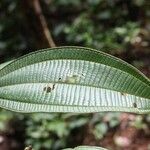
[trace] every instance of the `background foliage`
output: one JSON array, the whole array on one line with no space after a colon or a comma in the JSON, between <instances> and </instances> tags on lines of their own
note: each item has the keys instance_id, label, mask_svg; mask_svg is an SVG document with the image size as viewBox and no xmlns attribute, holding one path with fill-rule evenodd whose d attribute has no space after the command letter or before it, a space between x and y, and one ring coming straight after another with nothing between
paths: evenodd
<instances>
[{"instance_id":1,"label":"background foliage","mask_svg":"<svg viewBox=\"0 0 150 150\"><path fill-rule=\"evenodd\" d=\"M50 31L57 46L66 45L79 45L98 49L114 55L121 58L137 67L150 78L150 6L150 2L147 0L87 0L41 0L40 3ZM88 114L84 115L72 114L18 114L2 110L1 109L0 118L0 150L21 149L26 145L33 145L35 150L45 150L52 149L56 150L61 148L72 147L83 144L92 145L98 145L112 149L126 149L147 150L150 146L149 138L150 140L150 115L144 116L140 115L113 113ZM36 17L30 4L30 0L25 1L13 0L0 0L0 61L1 63L18 57L35 50L48 47L48 45L44 39Z\"/></svg>"}]
</instances>

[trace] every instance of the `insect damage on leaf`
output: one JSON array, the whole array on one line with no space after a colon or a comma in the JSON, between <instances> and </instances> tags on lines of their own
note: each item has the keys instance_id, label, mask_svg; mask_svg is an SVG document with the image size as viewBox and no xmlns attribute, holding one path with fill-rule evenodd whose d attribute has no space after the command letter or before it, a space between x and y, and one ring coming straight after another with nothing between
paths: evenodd
<instances>
[{"instance_id":1,"label":"insect damage on leaf","mask_svg":"<svg viewBox=\"0 0 150 150\"><path fill-rule=\"evenodd\" d=\"M134 102L133 105L134 108L137 108L137 103Z\"/></svg>"},{"instance_id":2,"label":"insect damage on leaf","mask_svg":"<svg viewBox=\"0 0 150 150\"><path fill-rule=\"evenodd\" d=\"M122 97L123 96L126 96L128 94L126 93L121 92Z\"/></svg>"},{"instance_id":3,"label":"insect damage on leaf","mask_svg":"<svg viewBox=\"0 0 150 150\"><path fill-rule=\"evenodd\" d=\"M55 84L52 85L50 84L46 86L43 88L43 92L44 91L47 93L53 92L51 91L55 89Z\"/></svg>"}]
</instances>

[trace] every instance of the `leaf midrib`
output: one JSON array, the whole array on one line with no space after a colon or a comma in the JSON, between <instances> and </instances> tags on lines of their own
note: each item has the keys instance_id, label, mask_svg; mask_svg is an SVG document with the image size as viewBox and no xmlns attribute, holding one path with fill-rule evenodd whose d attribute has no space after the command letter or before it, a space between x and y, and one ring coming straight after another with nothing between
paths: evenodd
<instances>
[{"instance_id":1,"label":"leaf midrib","mask_svg":"<svg viewBox=\"0 0 150 150\"><path fill-rule=\"evenodd\" d=\"M72 85L81 86L85 87L83 86L87 87L91 87L99 89L104 89L117 92L120 93L122 93L123 92L124 94L124 91L120 91L109 88L104 87L100 86L99 87L97 86L90 85L90 86L86 84L83 84L79 83L81 84L77 84L62 82L24 82L22 83L16 84L12 84L3 86L1 86L5 88L6 87L12 86L26 84L24 85L29 84L45 84L43 83L48 84L57 84ZM136 94L129 93L125 93L133 96L135 96L145 99L149 99L150 100L148 97L143 97Z\"/></svg>"}]
</instances>

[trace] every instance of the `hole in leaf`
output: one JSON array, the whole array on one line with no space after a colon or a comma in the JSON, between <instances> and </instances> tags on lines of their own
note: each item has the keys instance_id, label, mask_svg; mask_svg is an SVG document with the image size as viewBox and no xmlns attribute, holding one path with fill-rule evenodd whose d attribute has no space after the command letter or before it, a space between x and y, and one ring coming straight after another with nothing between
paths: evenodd
<instances>
[{"instance_id":1,"label":"hole in leaf","mask_svg":"<svg viewBox=\"0 0 150 150\"><path fill-rule=\"evenodd\" d=\"M126 93L121 92L122 97L123 96L126 96L128 94Z\"/></svg>"}]
</instances>

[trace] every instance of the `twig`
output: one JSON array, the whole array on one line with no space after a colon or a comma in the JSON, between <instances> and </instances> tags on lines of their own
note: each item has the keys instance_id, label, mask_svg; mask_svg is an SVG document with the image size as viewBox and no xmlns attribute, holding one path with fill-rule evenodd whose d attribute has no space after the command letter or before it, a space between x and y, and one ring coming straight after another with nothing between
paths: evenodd
<instances>
[{"instance_id":1,"label":"twig","mask_svg":"<svg viewBox=\"0 0 150 150\"><path fill-rule=\"evenodd\" d=\"M54 42L49 29L45 18L42 12L42 11L39 0L32 0L33 6L34 11L37 16L37 18L38 18L41 25L43 31L43 35L44 35L46 40L47 40L48 45L51 47L55 47L56 46Z\"/></svg>"}]
</instances>

